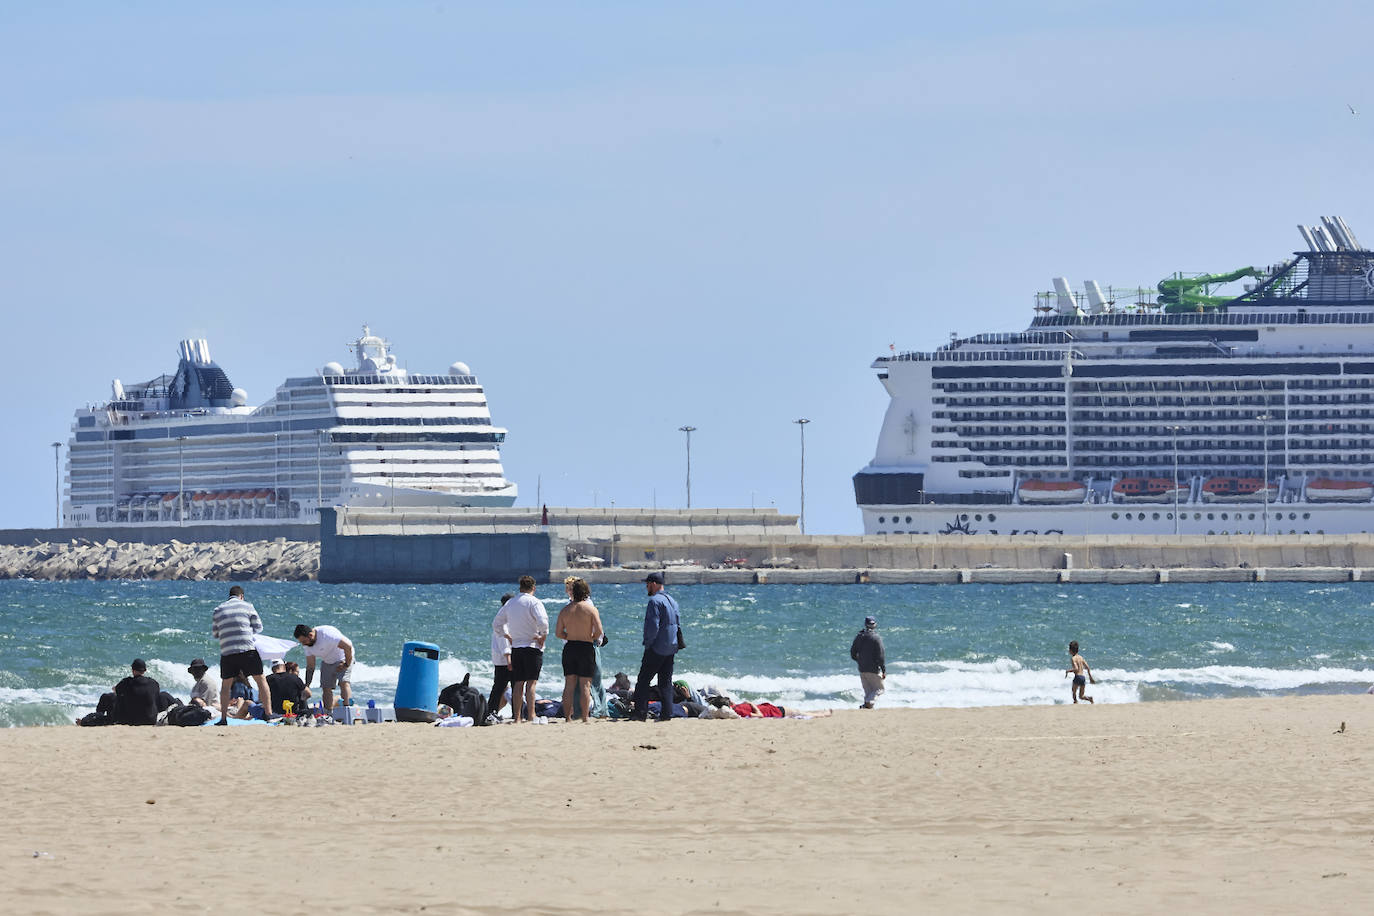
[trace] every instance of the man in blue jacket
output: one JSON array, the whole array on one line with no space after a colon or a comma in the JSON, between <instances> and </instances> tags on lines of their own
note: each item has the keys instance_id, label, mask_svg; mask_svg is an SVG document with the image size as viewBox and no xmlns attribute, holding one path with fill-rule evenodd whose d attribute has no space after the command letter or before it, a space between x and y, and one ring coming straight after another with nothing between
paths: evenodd
<instances>
[{"instance_id":1,"label":"man in blue jacket","mask_svg":"<svg viewBox=\"0 0 1374 916\"><path fill-rule=\"evenodd\" d=\"M672 684L675 654L678 650L679 614L677 602L664 592L664 579L660 572L652 572L645 579L647 593L649 597L645 615L643 640L644 650L640 669L634 692L634 708L632 718L639 721L647 720L650 682L655 676L661 705L659 721L668 721L672 715Z\"/></svg>"}]
</instances>

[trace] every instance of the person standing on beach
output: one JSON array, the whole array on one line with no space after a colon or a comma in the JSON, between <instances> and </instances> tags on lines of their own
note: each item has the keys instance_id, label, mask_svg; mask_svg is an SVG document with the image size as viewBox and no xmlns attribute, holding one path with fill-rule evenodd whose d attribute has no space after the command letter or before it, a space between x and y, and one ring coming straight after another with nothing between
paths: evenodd
<instances>
[{"instance_id":1,"label":"person standing on beach","mask_svg":"<svg viewBox=\"0 0 1374 916\"><path fill-rule=\"evenodd\" d=\"M673 687L672 683L675 659L675 654L678 650L680 617L677 602L664 591L663 573L652 572L645 579L648 602L646 607L643 638L644 651L634 693L634 709L631 718L637 721L647 721L650 681L656 677L660 701L659 721L670 721L672 714Z\"/></svg>"},{"instance_id":2,"label":"person standing on beach","mask_svg":"<svg viewBox=\"0 0 1374 916\"><path fill-rule=\"evenodd\" d=\"M262 660L254 642L254 636L263 631L263 625L253 605L245 600L243 587L236 585L229 590L230 599L215 607L212 618L212 632L221 645L220 673L221 677L220 704L221 717L217 724L226 725L232 685L238 675L254 678L267 719L272 718L270 689L264 676Z\"/></svg>"},{"instance_id":3,"label":"person standing on beach","mask_svg":"<svg viewBox=\"0 0 1374 916\"><path fill-rule=\"evenodd\" d=\"M581 721L585 723L590 720L591 683L600 678L596 658L596 645L601 639L604 633L598 610L590 600L590 588L582 578L575 578L566 586L572 601L561 610L556 621L555 633L558 638L565 640L562 657L565 685L562 697L562 707L565 721L571 722L574 714L574 698L576 698Z\"/></svg>"},{"instance_id":4,"label":"person standing on beach","mask_svg":"<svg viewBox=\"0 0 1374 916\"><path fill-rule=\"evenodd\" d=\"M508 631L498 630L493 625L491 656L493 667L493 684L488 700L487 706L489 718L497 717L506 702L506 690L512 686L511 673L511 644ZM505 593L499 601L502 608L514 597L514 593Z\"/></svg>"},{"instance_id":5,"label":"person standing on beach","mask_svg":"<svg viewBox=\"0 0 1374 916\"><path fill-rule=\"evenodd\" d=\"M533 721L536 686L542 669L543 651L549 628L548 616L542 603L534 595L536 583L533 577L526 575L519 578L519 593L503 605L493 622L493 633L505 633L511 646L512 710L515 723Z\"/></svg>"},{"instance_id":6,"label":"person standing on beach","mask_svg":"<svg viewBox=\"0 0 1374 916\"><path fill-rule=\"evenodd\" d=\"M135 658L131 664L131 676L122 679L114 688L114 725L156 725L159 710L160 685L156 680L146 676L146 663L140 658Z\"/></svg>"},{"instance_id":7,"label":"person standing on beach","mask_svg":"<svg viewBox=\"0 0 1374 916\"><path fill-rule=\"evenodd\" d=\"M872 616L867 616L864 622L864 627L856 636L851 645L850 658L857 662L859 674L864 695L864 701L860 708L865 709L872 709L877 696L884 692L885 670L885 649L881 638L876 631L876 619Z\"/></svg>"},{"instance_id":8,"label":"person standing on beach","mask_svg":"<svg viewBox=\"0 0 1374 916\"><path fill-rule=\"evenodd\" d=\"M1073 680L1071 686L1071 695L1074 705L1078 703L1080 698L1090 704L1094 702L1092 697L1085 695L1085 681L1090 680L1092 684L1097 684L1086 661L1079 653L1079 644L1075 641L1070 641L1068 648L1071 659L1071 667L1066 670L1066 676L1073 675Z\"/></svg>"},{"instance_id":9,"label":"person standing on beach","mask_svg":"<svg viewBox=\"0 0 1374 916\"><path fill-rule=\"evenodd\" d=\"M325 711L333 709L333 690L336 684L339 688L341 705L351 705L351 668L355 659L354 646L337 628L326 625L311 627L299 623L292 634L305 649L307 664L304 685L309 686L313 681L316 659L320 660L322 698Z\"/></svg>"}]
</instances>

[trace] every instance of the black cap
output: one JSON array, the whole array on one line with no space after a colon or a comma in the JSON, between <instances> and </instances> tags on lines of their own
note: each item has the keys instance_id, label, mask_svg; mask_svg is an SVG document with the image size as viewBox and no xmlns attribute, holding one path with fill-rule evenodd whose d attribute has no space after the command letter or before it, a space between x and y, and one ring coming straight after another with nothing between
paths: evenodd
<instances>
[{"instance_id":1,"label":"black cap","mask_svg":"<svg viewBox=\"0 0 1374 916\"><path fill-rule=\"evenodd\" d=\"M135 671L146 671L147 667L145 662L140 658L135 658L131 664L131 668Z\"/></svg>"},{"instance_id":2,"label":"black cap","mask_svg":"<svg viewBox=\"0 0 1374 916\"><path fill-rule=\"evenodd\" d=\"M876 619L872 616L866 616L864 622L866 628L876 628Z\"/></svg>"},{"instance_id":3,"label":"black cap","mask_svg":"<svg viewBox=\"0 0 1374 916\"><path fill-rule=\"evenodd\" d=\"M188 672L194 673L197 671L207 671L209 666L205 662L203 658L194 658L188 667Z\"/></svg>"},{"instance_id":4,"label":"black cap","mask_svg":"<svg viewBox=\"0 0 1374 916\"><path fill-rule=\"evenodd\" d=\"M662 585L664 584L664 578L662 572L651 572L646 577L644 581L647 583L652 582Z\"/></svg>"}]
</instances>

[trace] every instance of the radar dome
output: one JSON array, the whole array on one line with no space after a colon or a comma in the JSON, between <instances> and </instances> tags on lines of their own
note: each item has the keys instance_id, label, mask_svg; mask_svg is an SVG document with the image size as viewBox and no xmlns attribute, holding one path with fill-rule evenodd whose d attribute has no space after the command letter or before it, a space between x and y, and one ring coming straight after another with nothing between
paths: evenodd
<instances>
[{"instance_id":1,"label":"radar dome","mask_svg":"<svg viewBox=\"0 0 1374 916\"><path fill-rule=\"evenodd\" d=\"M460 361L452 364L449 368L449 374L457 376L466 376L472 374L470 369L466 363Z\"/></svg>"},{"instance_id":2,"label":"radar dome","mask_svg":"<svg viewBox=\"0 0 1374 916\"><path fill-rule=\"evenodd\" d=\"M323 366L321 371L323 375L330 376L341 376L345 374L345 370L341 364L337 362L329 362Z\"/></svg>"},{"instance_id":3,"label":"radar dome","mask_svg":"<svg viewBox=\"0 0 1374 916\"><path fill-rule=\"evenodd\" d=\"M236 388L232 391L230 400L233 406L238 407L246 406L248 398L247 393L243 388Z\"/></svg>"}]
</instances>

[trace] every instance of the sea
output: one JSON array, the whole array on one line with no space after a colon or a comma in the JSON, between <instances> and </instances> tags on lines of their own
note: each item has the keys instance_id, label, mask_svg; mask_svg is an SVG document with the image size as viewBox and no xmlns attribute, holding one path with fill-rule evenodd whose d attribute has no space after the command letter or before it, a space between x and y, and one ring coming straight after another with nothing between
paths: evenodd
<instances>
[{"instance_id":1,"label":"sea","mask_svg":"<svg viewBox=\"0 0 1374 916\"><path fill-rule=\"evenodd\" d=\"M1365 693L1374 685L1374 584L1250 583L1140 585L705 585L668 588L680 604L687 647L678 657L677 674L698 687L713 685L737 699L768 701L799 710L856 707L862 698L849 648L866 615L874 615L886 648L888 675L879 707L969 707L1069 703L1068 642L1076 639L1100 683L1088 691L1100 704L1314 693ZM219 647L209 632L212 609L228 595L224 582L0 580L0 726L69 725L128 672L131 660L140 656L164 689L186 700L193 681L186 668L193 656L217 663ZM417 639L440 646L440 685L471 677L484 691L491 684L490 623L505 589L495 585L371 585L265 582L243 584L264 622L266 635L289 638L297 623L335 625L356 644L354 691L357 702L392 705L404 642ZM636 675L641 652L644 587L596 585L593 594L611 641L603 651L603 672L608 680L619 670ZM539 695L555 697L562 691L556 641L551 638ZM560 585L538 589L552 619L566 600ZM299 648L286 656L304 662Z\"/></svg>"}]
</instances>

